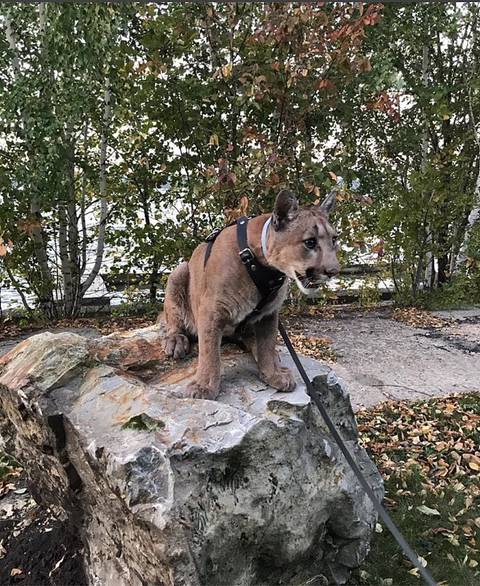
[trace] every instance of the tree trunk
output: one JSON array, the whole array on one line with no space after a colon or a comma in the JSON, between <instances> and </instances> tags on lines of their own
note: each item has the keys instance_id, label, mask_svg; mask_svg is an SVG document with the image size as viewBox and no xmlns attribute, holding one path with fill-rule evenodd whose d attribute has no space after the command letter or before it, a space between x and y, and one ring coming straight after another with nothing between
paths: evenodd
<instances>
[{"instance_id":1,"label":"tree trunk","mask_svg":"<svg viewBox=\"0 0 480 586\"><path fill-rule=\"evenodd\" d=\"M104 103L103 124L101 140L100 157L100 169L99 184L101 200L100 203L100 219L97 240L97 246L95 262L93 268L81 287L81 297L82 299L98 274L100 270L104 252L107 216L108 212L108 206L106 197L107 185L107 138L108 130L111 118L111 99L112 95L110 81L107 75L105 80Z\"/></svg>"},{"instance_id":2,"label":"tree trunk","mask_svg":"<svg viewBox=\"0 0 480 586\"><path fill-rule=\"evenodd\" d=\"M154 262L151 273L150 277L149 298L150 303L154 304L157 300L157 294L158 288L157 286L159 274L159 266L157 262Z\"/></svg>"},{"instance_id":3,"label":"tree trunk","mask_svg":"<svg viewBox=\"0 0 480 586\"><path fill-rule=\"evenodd\" d=\"M427 232L425 258L420 261L418 268L421 272L417 273L418 281L416 284L418 287L422 283L424 288L427 287L431 288L435 278L434 274L432 270L434 266L434 259L432 251L432 232L427 220L426 230ZM422 133L422 144L421 169L423 173L426 171L428 160L428 123L427 116L425 113L424 127ZM429 61L429 47L424 44L422 54L422 83L426 88L428 85ZM424 193L423 196L426 201L430 198L430 193Z\"/></svg>"},{"instance_id":4,"label":"tree trunk","mask_svg":"<svg viewBox=\"0 0 480 586\"><path fill-rule=\"evenodd\" d=\"M457 269L464 264L467 258L467 250L471 236L475 227L480 221L480 133L477 127L477 123L474 117L471 95L469 93L470 118L471 124L474 134L475 142L477 146L478 165L476 181L474 191L474 199L472 207L467 219L467 223L462 243L458 257L456 267Z\"/></svg>"},{"instance_id":5,"label":"tree trunk","mask_svg":"<svg viewBox=\"0 0 480 586\"><path fill-rule=\"evenodd\" d=\"M86 269L87 259L87 236L86 213L86 199L87 183L86 172L87 150L88 128L88 122L86 119L83 132L83 143L85 167L83 171L80 204L80 216L82 236L81 247L81 261L79 278L81 279Z\"/></svg>"},{"instance_id":6,"label":"tree trunk","mask_svg":"<svg viewBox=\"0 0 480 586\"><path fill-rule=\"evenodd\" d=\"M54 285L52 276L48 261L46 240L42 224L42 220L41 207L39 202L37 190L35 185L27 185L27 190L31 193L30 206L31 221L30 222L30 234L33 242L35 258L38 264L41 281L38 288L38 299L40 307L47 317L52 318L56 317L56 310L53 297ZM7 11L4 17L6 36L8 44L12 53L12 65L15 79L18 80L21 76L21 72L20 63L17 50L17 43L11 19ZM25 140L27 151L30 157L34 158L35 154L31 144L27 138L28 134L29 122L23 109L21 115ZM40 29L42 33L45 30L46 22L46 7L44 3L39 4L39 13Z\"/></svg>"},{"instance_id":7,"label":"tree trunk","mask_svg":"<svg viewBox=\"0 0 480 586\"><path fill-rule=\"evenodd\" d=\"M33 314L33 310L28 303L25 295L20 284L16 279L14 275L8 266L5 258L4 260L4 267L7 274L13 286L19 295L22 301L22 303L25 309L29 314Z\"/></svg>"},{"instance_id":8,"label":"tree trunk","mask_svg":"<svg viewBox=\"0 0 480 586\"><path fill-rule=\"evenodd\" d=\"M59 230L58 234L59 242L59 249L63 282L63 314L66 316L71 316L73 305L73 290L71 264L68 253L67 228L67 217L64 203L60 202L58 207L59 225Z\"/></svg>"},{"instance_id":9,"label":"tree trunk","mask_svg":"<svg viewBox=\"0 0 480 586\"><path fill-rule=\"evenodd\" d=\"M157 299L157 292L158 288L157 285L159 273L159 263L156 257L155 244L151 230L152 225L150 216L149 201L149 194L146 182L143 182L143 185L137 183L137 187L139 191L144 216L145 224L148 229L148 236L152 249L152 269L149 278L149 300L151 303L155 303Z\"/></svg>"},{"instance_id":10,"label":"tree trunk","mask_svg":"<svg viewBox=\"0 0 480 586\"><path fill-rule=\"evenodd\" d=\"M464 233L455 263L455 271L459 270L464 266L467 259L467 252L470 240L475 227L479 224L480 220L480 130L478 121L474 114L474 110L471 87L471 85L468 89L469 121L477 149L477 174L474 191L473 203L465 223L465 229ZM479 71L480 38L478 33L479 19L479 12L477 4L473 3L467 7L472 16L472 28L474 53L474 58L472 64L470 83L478 79Z\"/></svg>"},{"instance_id":11,"label":"tree trunk","mask_svg":"<svg viewBox=\"0 0 480 586\"><path fill-rule=\"evenodd\" d=\"M67 165L66 173L67 181L67 205L66 209L67 213L68 243L68 253L71 277L71 296L72 302L70 311L67 315L73 317L77 317L80 307L80 257L79 244L78 221L77 209L75 195L75 150L74 145L70 140L67 150L67 157L66 161Z\"/></svg>"}]
</instances>

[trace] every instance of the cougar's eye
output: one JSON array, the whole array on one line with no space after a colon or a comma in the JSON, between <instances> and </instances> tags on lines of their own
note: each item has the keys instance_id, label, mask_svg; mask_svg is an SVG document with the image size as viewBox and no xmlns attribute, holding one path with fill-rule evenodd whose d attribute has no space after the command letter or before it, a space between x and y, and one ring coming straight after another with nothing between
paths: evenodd
<instances>
[{"instance_id":1,"label":"cougar's eye","mask_svg":"<svg viewBox=\"0 0 480 586\"><path fill-rule=\"evenodd\" d=\"M308 249L313 249L316 247L317 241L315 238L311 238L304 241L304 246Z\"/></svg>"}]
</instances>

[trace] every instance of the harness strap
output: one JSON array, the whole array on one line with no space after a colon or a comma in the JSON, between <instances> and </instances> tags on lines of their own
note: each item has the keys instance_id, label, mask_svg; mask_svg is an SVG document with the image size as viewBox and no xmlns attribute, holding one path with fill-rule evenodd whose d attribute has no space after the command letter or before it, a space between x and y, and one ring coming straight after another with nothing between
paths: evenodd
<instances>
[{"instance_id":1,"label":"harness strap","mask_svg":"<svg viewBox=\"0 0 480 586\"><path fill-rule=\"evenodd\" d=\"M247 230L249 217L241 217L237 221L230 224L226 227L237 225L237 241L239 249L239 256L253 282L257 288L261 296L260 301L249 317L257 314L269 303L274 299L285 281L286 275L278 270L263 264L259 262L250 248L249 249ZM207 243L204 259L204 269L206 266L209 258L211 254L214 242L223 229L219 228L215 228L212 232L205 240ZM267 237L270 220L267 220L262 232L262 249L265 249L265 242Z\"/></svg>"},{"instance_id":2,"label":"harness strap","mask_svg":"<svg viewBox=\"0 0 480 586\"><path fill-rule=\"evenodd\" d=\"M214 242L218 235L221 233L222 229L220 228L215 228L207 237L204 242L207 242L207 247L205 252L204 263L204 269L206 265L209 258L210 257Z\"/></svg>"},{"instance_id":3,"label":"harness strap","mask_svg":"<svg viewBox=\"0 0 480 586\"><path fill-rule=\"evenodd\" d=\"M251 315L259 313L263 307L273 300L284 283L286 278L285 274L271 267L265 265L259 262L248 245L248 238L247 233L248 221L248 217L242 217L237 220L237 241L239 249L239 255L242 262L245 266L250 277L261 295L261 299Z\"/></svg>"}]
</instances>

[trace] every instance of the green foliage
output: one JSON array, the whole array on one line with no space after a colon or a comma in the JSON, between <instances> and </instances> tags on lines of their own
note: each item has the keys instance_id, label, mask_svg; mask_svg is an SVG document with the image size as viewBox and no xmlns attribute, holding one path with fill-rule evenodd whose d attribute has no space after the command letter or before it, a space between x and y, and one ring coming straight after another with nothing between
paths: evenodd
<instances>
[{"instance_id":1,"label":"green foliage","mask_svg":"<svg viewBox=\"0 0 480 586\"><path fill-rule=\"evenodd\" d=\"M142 282L137 285L132 285L127 287L123 293L123 299L121 303L112 307L111 312L112 316L117 317L143 316L146 318L155 318L163 307L162 303L157 300L152 301L148 293L142 287ZM165 289L166 283L166 275L159 282L161 288Z\"/></svg>"},{"instance_id":2,"label":"green foliage","mask_svg":"<svg viewBox=\"0 0 480 586\"><path fill-rule=\"evenodd\" d=\"M370 307L375 305L379 302L381 298L379 289L380 281L376 276L371 276L366 278L365 278L359 291L359 302L361 306L366 307Z\"/></svg>"},{"instance_id":3,"label":"green foliage","mask_svg":"<svg viewBox=\"0 0 480 586\"><path fill-rule=\"evenodd\" d=\"M0 257L6 269L0 276L22 292L34 295L41 310L50 315L58 311L57 299L66 298L65 312L76 315L92 269L87 260L98 254L98 271L103 260L103 225L110 269L114 274L140 272L151 303L157 301L163 274L186 257L211 229L234 217L247 196L250 215L270 210L276 193L284 184L294 188L304 203L316 202L342 177L342 188L335 218L344 247L344 260L354 259L375 249L391 266L398 294L417 303L425 291L443 286L452 278L460 252L475 260L476 230L467 230L467 217L478 200L480 83L479 6L405 4L385 5L350 3L272 3L54 4L3 6L0 30L0 238L14 247Z\"/></svg>"},{"instance_id":4,"label":"green foliage","mask_svg":"<svg viewBox=\"0 0 480 586\"><path fill-rule=\"evenodd\" d=\"M480 270L473 271L463 271L458 274L448 283L441 288L423 295L419 300L420 304L429 309L467 308L480 302Z\"/></svg>"},{"instance_id":5,"label":"green foliage","mask_svg":"<svg viewBox=\"0 0 480 586\"><path fill-rule=\"evenodd\" d=\"M478 55L480 48L478 33L478 6L471 5L466 9L450 4L425 5L415 3L408 5L397 4L385 7L381 23L366 34L365 51L371 53L372 70L364 77L364 85L350 97L356 104L343 127L343 141L347 148L345 158L361 177L360 191L371 195L373 204L363 219L370 233L383 238L385 259L390 261L396 288L401 297L416 301L423 291L440 287L451 278L456 259L464 240L468 213L479 199L477 182L479 167L478 121L475 116L480 106ZM368 103L367 108L361 108L361 100Z\"/></svg>"},{"instance_id":6,"label":"green foliage","mask_svg":"<svg viewBox=\"0 0 480 586\"><path fill-rule=\"evenodd\" d=\"M125 23L126 9L97 5L59 5L42 3L37 6L10 5L1 7L1 24L0 65L3 71L0 86L0 236L13 242L13 249L3 260L10 273L16 277L14 284L18 291L34 293L42 309L52 318L60 307L54 303L57 298L65 297L65 312L75 315L82 295L82 278L86 272L85 254L97 230L87 230L84 221L88 208L94 212L97 199L102 153L99 157L99 143L106 139L103 100L107 78L114 91L119 81L115 74L118 69L118 40Z\"/></svg>"},{"instance_id":7,"label":"green foliage","mask_svg":"<svg viewBox=\"0 0 480 586\"><path fill-rule=\"evenodd\" d=\"M15 307L8 312L8 314L2 322L4 326L8 326L10 324L15 324L21 327L25 327L32 324L43 324L47 325L48 322L45 320L45 316L38 310L34 311L30 311L22 307Z\"/></svg>"},{"instance_id":8,"label":"green foliage","mask_svg":"<svg viewBox=\"0 0 480 586\"><path fill-rule=\"evenodd\" d=\"M131 301L124 302L112 308L111 313L112 317L126 317L139 316L147 318L154 318L158 315L162 308L162 304L150 302L143 297L135 299Z\"/></svg>"}]
</instances>

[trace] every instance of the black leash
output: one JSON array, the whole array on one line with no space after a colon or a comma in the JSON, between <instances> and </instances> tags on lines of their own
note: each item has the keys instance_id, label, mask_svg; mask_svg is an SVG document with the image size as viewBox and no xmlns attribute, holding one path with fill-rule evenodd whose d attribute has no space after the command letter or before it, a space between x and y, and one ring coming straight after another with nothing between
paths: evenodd
<instances>
[{"instance_id":1,"label":"black leash","mask_svg":"<svg viewBox=\"0 0 480 586\"><path fill-rule=\"evenodd\" d=\"M425 582L430 586L439 586L437 584L427 569L423 567L417 555L408 543L386 510L377 498L346 446L340 434L331 419L323 404L321 399L305 371L282 323L280 321L278 325L280 333L291 356L306 386L308 394L319 410L330 432L362 487L373 504L379 515L405 554L418 570Z\"/></svg>"},{"instance_id":2,"label":"black leash","mask_svg":"<svg viewBox=\"0 0 480 586\"><path fill-rule=\"evenodd\" d=\"M421 563L417 555L408 543L386 510L377 498L345 444L340 434L332 421L312 383L308 377L293 347L283 324L279 321L278 325L280 333L291 356L305 384L308 394L319 410L330 432L363 489L369 498L383 521L405 554L417 569L428 586L438 586L429 572ZM283 284L285 276L277 270L259 263L248 244L247 230L248 218L242 217L237 220L237 240L240 258L253 282L261 294L262 298L259 304L253 313L257 312L276 295L279 289ZM221 230L216 229L207 239L208 245L205 257L205 266L210 254L213 243Z\"/></svg>"}]
</instances>

